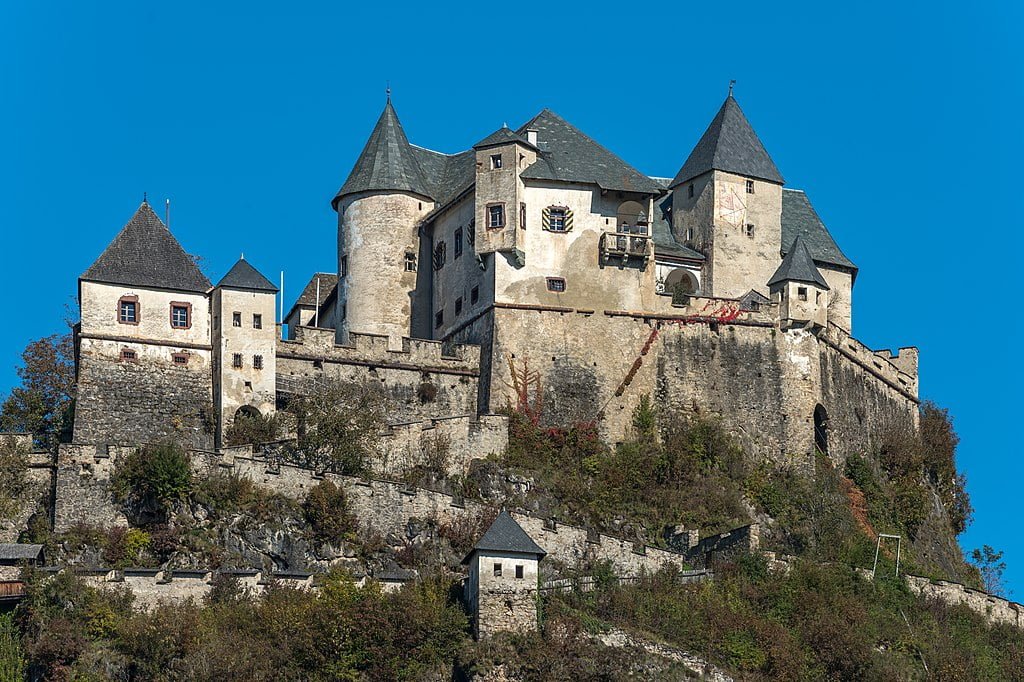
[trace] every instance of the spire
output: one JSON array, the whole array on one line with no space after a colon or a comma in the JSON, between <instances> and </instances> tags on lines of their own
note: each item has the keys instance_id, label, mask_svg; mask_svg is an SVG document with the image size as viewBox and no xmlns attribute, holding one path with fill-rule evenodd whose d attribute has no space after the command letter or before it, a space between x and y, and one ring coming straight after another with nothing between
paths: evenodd
<instances>
[{"instance_id":1,"label":"spire","mask_svg":"<svg viewBox=\"0 0 1024 682\"><path fill-rule=\"evenodd\" d=\"M780 184L784 183L783 178L733 96L732 91L733 84L730 84L730 91L717 114L669 186L673 187L712 170L719 170Z\"/></svg>"},{"instance_id":2,"label":"spire","mask_svg":"<svg viewBox=\"0 0 1024 682\"><path fill-rule=\"evenodd\" d=\"M122 285L148 287L195 292L206 292L211 284L145 200L123 229L82 276L82 280Z\"/></svg>"},{"instance_id":3,"label":"spire","mask_svg":"<svg viewBox=\"0 0 1024 682\"><path fill-rule=\"evenodd\" d=\"M277 292L278 288L244 259L244 253L236 263L216 286L257 291Z\"/></svg>"},{"instance_id":4,"label":"spire","mask_svg":"<svg viewBox=\"0 0 1024 682\"><path fill-rule=\"evenodd\" d=\"M546 555L545 551L541 549L513 518L507 511L502 510L491 525L462 562L466 564L474 552L502 552L534 555L539 559Z\"/></svg>"},{"instance_id":5,"label":"spire","mask_svg":"<svg viewBox=\"0 0 1024 682\"><path fill-rule=\"evenodd\" d=\"M814 284L828 291L829 287L815 264L806 244L802 237L798 236L793 242L781 264L767 284L771 286L788 281L804 282Z\"/></svg>"},{"instance_id":6,"label":"spire","mask_svg":"<svg viewBox=\"0 0 1024 682\"><path fill-rule=\"evenodd\" d=\"M349 194L372 191L406 191L427 197L431 196L410 144L407 139L390 99L389 87L387 103L353 169L332 202L335 209L340 198Z\"/></svg>"}]
</instances>

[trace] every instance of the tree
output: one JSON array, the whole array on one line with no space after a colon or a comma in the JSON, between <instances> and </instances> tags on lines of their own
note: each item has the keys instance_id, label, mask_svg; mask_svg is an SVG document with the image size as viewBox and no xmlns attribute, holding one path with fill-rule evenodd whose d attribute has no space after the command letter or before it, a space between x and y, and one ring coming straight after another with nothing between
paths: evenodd
<instances>
[{"instance_id":1,"label":"tree","mask_svg":"<svg viewBox=\"0 0 1024 682\"><path fill-rule=\"evenodd\" d=\"M359 474L366 470L375 440L384 426L384 399L380 392L365 385L329 381L318 385L307 395L294 398L288 408L296 417L298 424L299 446L304 450L308 466L343 474Z\"/></svg>"},{"instance_id":2,"label":"tree","mask_svg":"<svg viewBox=\"0 0 1024 682\"><path fill-rule=\"evenodd\" d=\"M988 545L984 545L981 549L973 549L969 561L979 570L985 590L991 593L1000 595L1004 593L1005 587L1003 580L1003 574L1006 568L1006 563L1002 561L1003 553Z\"/></svg>"},{"instance_id":3,"label":"tree","mask_svg":"<svg viewBox=\"0 0 1024 682\"><path fill-rule=\"evenodd\" d=\"M47 447L53 449L62 440L67 440L73 423L73 402L75 382L74 351L72 335L68 333L53 335L31 342L22 353L22 366L16 370L22 383L12 391L0 408L0 430L32 433Z\"/></svg>"}]
</instances>

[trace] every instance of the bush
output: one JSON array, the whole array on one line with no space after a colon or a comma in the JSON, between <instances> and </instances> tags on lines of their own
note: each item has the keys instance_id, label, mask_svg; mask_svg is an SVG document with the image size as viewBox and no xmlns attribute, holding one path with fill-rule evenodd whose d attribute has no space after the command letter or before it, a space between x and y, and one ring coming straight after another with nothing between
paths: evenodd
<instances>
[{"instance_id":1,"label":"bush","mask_svg":"<svg viewBox=\"0 0 1024 682\"><path fill-rule=\"evenodd\" d=\"M139 565L143 554L149 549L151 542L149 533L140 529L115 526L107 532L103 545L103 559L108 566L115 568L122 568Z\"/></svg>"},{"instance_id":2,"label":"bush","mask_svg":"<svg viewBox=\"0 0 1024 682\"><path fill-rule=\"evenodd\" d=\"M26 671L25 657L22 649L20 636L10 614L0 614L0 680L7 680L13 682L25 679Z\"/></svg>"},{"instance_id":3,"label":"bush","mask_svg":"<svg viewBox=\"0 0 1024 682\"><path fill-rule=\"evenodd\" d=\"M384 401L379 388L333 381L321 385L309 395L297 397L290 402L288 409L294 414L297 421L300 448L306 452L307 466L348 475L365 473L378 435L384 426Z\"/></svg>"},{"instance_id":4,"label":"bush","mask_svg":"<svg viewBox=\"0 0 1024 682\"><path fill-rule=\"evenodd\" d=\"M317 541L336 545L345 540L351 539L357 527L354 515L350 511L346 494L343 489L328 480L323 480L310 490L303 505L303 513L311 527L312 535Z\"/></svg>"},{"instance_id":5,"label":"bush","mask_svg":"<svg viewBox=\"0 0 1024 682\"><path fill-rule=\"evenodd\" d=\"M224 433L224 441L228 446L268 443L278 439L282 429L280 416L276 415L256 415L238 414Z\"/></svg>"},{"instance_id":6,"label":"bush","mask_svg":"<svg viewBox=\"0 0 1024 682\"><path fill-rule=\"evenodd\" d=\"M0 437L0 518L8 518L17 512L20 507L19 502L26 492L28 485L27 475L29 463L28 449L22 447L12 436Z\"/></svg>"},{"instance_id":7,"label":"bush","mask_svg":"<svg viewBox=\"0 0 1024 682\"><path fill-rule=\"evenodd\" d=\"M190 456L180 445L167 442L160 444L143 446L117 461L112 478L112 489L121 501L141 514L165 517L173 503L185 501L192 489L192 476Z\"/></svg>"}]
</instances>

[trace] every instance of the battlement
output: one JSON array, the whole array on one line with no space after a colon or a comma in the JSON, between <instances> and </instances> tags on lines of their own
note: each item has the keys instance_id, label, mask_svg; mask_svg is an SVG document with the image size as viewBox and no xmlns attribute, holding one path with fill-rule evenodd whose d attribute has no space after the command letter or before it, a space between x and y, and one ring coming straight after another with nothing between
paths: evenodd
<instances>
[{"instance_id":1,"label":"battlement","mask_svg":"<svg viewBox=\"0 0 1024 682\"><path fill-rule=\"evenodd\" d=\"M279 340L277 350L279 358L314 360L326 363L355 364L454 373L462 373L475 376L479 373L480 355L480 346L444 344L438 341L402 338L401 349L392 349L387 335L356 333L349 333L347 345L335 344L335 330L331 329L298 326L295 330L295 340Z\"/></svg>"},{"instance_id":2,"label":"battlement","mask_svg":"<svg viewBox=\"0 0 1024 682\"><path fill-rule=\"evenodd\" d=\"M873 350L853 337L846 330L830 323L822 338L843 355L859 365L908 397L916 401L918 397L918 365L919 353L917 347L908 347L900 348L895 355L889 350Z\"/></svg>"}]
</instances>

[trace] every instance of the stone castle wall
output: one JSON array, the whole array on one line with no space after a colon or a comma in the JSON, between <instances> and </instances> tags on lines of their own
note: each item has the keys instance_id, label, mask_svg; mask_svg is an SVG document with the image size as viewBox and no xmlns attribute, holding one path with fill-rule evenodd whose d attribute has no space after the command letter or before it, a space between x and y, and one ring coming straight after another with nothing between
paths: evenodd
<instances>
[{"instance_id":1,"label":"stone castle wall","mask_svg":"<svg viewBox=\"0 0 1024 682\"><path fill-rule=\"evenodd\" d=\"M32 515L48 507L52 495L54 480L54 464L52 454L45 452L32 452L33 440L31 434L16 434L0 433L0 440L11 439L17 447L28 453L28 466L25 479L25 488L19 498L14 501L13 514L0 520L0 542L5 543L17 542L22 531L25 530Z\"/></svg>"},{"instance_id":2,"label":"stone castle wall","mask_svg":"<svg viewBox=\"0 0 1024 682\"><path fill-rule=\"evenodd\" d=\"M1024 628L1024 605L1006 599L983 591L970 588L958 583L940 580L936 581L924 577L905 575L905 579L910 590L915 594L940 601L950 606L964 605L987 619L989 623Z\"/></svg>"}]
</instances>

